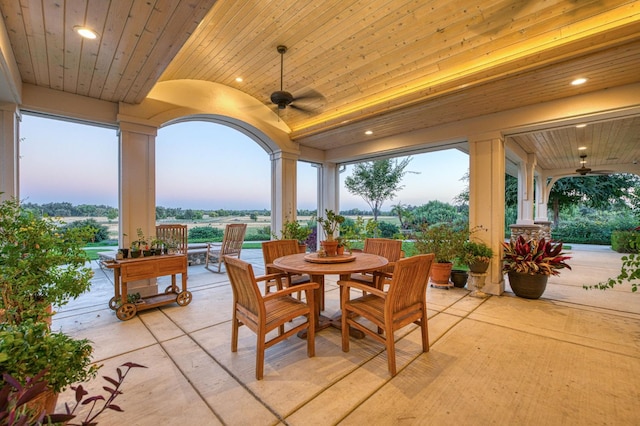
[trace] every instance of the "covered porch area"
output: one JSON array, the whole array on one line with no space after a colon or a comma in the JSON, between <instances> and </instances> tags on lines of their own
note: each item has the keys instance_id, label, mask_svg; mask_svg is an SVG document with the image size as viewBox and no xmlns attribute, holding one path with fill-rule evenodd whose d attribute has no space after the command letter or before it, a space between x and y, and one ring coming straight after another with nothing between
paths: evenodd
<instances>
[{"instance_id":1,"label":"covered porch area","mask_svg":"<svg viewBox=\"0 0 640 426\"><path fill-rule=\"evenodd\" d=\"M618 273L621 255L607 247L575 246L571 250L573 270L552 278L542 299L534 300L517 299L507 286L505 294L484 299L472 298L466 289L428 289L430 352L423 355L417 328L396 336L399 374L392 379L387 372L384 348L370 339L352 340L350 353L341 352L339 330L325 329L316 335L316 357L307 359L304 341L293 337L267 350L264 380L255 381L255 335L241 328L238 353L230 352L231 289L225 274L214 274L199 266L189 267L189 284L194 300L186 307L171 305L139 313L135 318L122 323L106 305L112 291L110 271L97 270L92 291L57 312L52 325L76 337L87 337L94 341L96 363L103 364L100 375L113 375L117 366L130 360L150 368L132 370L123 387L124 394L116 401L126 413L109 412L100 417L101 423L146 425L223 424L245 425L408 424L637 424L640 420L638 409L640 362L637 336L640 329L640 308L626 287L604 292L582 290L582 285L600 281ZM336 277L327 277L325 314L334 314L339 307ZM261 250L244 250L241 258L252 263L257 274L264 272ZM99 378L89 385L91 391L100 392L104 382ZM59 398L59 408L74 397L69 390Z\"/></svg>"}]
</instances>

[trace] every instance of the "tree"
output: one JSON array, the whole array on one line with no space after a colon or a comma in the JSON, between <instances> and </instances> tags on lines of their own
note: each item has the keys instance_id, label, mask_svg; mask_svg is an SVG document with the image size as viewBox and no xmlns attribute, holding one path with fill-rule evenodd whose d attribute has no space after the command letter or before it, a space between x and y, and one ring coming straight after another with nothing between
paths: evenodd
<instances>
[{"instance_id":1,"label":"tree","mask_svg":"<svg viewBox=\"0 0 640 426\"><path fill-rule=\"evenodd\" d=\"M388 159L359 163L354 166L352 176L348 176L345 180L345 186L350 193L361 196L372 209L373 219L376 221L384 201L393 199L398 191L404 187L399 183L407 172L405 170L411 160L411 156L400 161Z\"/></svg>"},{"instance_id":2,"label":"tree","mask_svg":"<svg viewBox=\"0 0 640 426\"><path fill-rule=\"evenodd\" d=\"M559 179L553 186L549 194L548 206L553 213L553 222L557 227L560 209L579 204L587 207L598 208L606 208L637 205L636 187L640 184L640 177L630 174L614 174L610 175L590 176L578 176ZM517 179L506 179L506 205L517 205Z\"/></svg>"}]
</instances>

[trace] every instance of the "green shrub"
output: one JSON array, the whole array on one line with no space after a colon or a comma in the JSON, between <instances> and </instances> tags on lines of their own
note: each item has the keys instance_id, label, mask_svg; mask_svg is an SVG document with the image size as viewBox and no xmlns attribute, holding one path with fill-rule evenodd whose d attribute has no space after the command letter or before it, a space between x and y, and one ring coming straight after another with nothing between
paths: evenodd
<instances>
[{"instance_id":1,"label":"green shrub","mask_svg":"<svg viewBox=\"0 0 640 426\"><path fill-rule=\"evenodd\" d=\"M244 240L247 241L267 241L271 239L271 230L270 226L266 226L260 228L247 230Z\"/></svg>"},{"instance_id":2,"label":"green shrub","mask_svg":"<svg viewBox=\"0 0 640 426\"><path fill-rule=\"evenodd\" d=\"M611 244L611 235L614 230L627 230L635 228L637 222L631 213L609 212L603 212L592 209L581 208L567 220L561 220L558 226L552 230L552 237L556 240L575 243L596 244L607 245Z\"/></svg>"},{"instance_id":3,"label":"green shrub","mask_svg":"<svg viewBox=\"0 0 640 426\"><path fill-rule=\"evenodd\" d=\"M100 242L109 239L108 227L101 225L94 219L85 219L62 225L60 228L63 233L67 232L68 230L89 227L93 234L93 242Z\"/></svg>"},{"instance_id":4,"label":"green shrub","mask_svg":"<svg viewBox=\"0 0 640 426\"><path fill-rule=\"evenodd\" d=\"M638 247L640 247L640 232L636 231L621 231L617 230L612 232L611 237L611 246L614 251L621 253L638 253Z\"/></svg>"},{"instance_id":5,"label":"green shrub","mask_svg":"<svg viewBox=\"0 0 640 426\"><path fill-rule=\"evenodd\" d=\"M224 233L222 229L215 228L210 226L203 226L201 227L194 227L189 230L188 235L188 240L191 242L222 241Z\"/></svg>"},{"instance_id":6,"label":"green shrub","mask_svg":"<svg viewBox=\"0 0 640 426\"><path fill-rule=\"evenodd\" d=\"M385 238L394 238L395 235L399 233L399 227L396 225L392 223L381 221L379 223L378 221L378 226L380 234L380 237Z\"/></svg>"}]
</instances>

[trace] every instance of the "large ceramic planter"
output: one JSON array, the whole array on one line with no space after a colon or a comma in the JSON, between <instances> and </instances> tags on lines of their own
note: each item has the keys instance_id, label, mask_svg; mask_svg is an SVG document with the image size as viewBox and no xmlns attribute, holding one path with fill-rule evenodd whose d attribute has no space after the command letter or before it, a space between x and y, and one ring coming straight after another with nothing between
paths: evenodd
<instances>
[{"instance_id":1,"label":"large ceramic planter","mask_svg":"<svg viewBox=\"0 0 640 426\"><path fill-rule=\"evenodd\" d=\"M548 275L540 274L536 274L534 275L521 273L513 271L508 272L509 283L514 293L519 297L531 299L537 299L544 293L548 279Z\"/></svg>"},{"instance_id":2,"label":"large ceramic planter","mask_svg":"<svg viewBox=\"0 0 640 426\"><path fill-rule=\"evenodd\" d=\"M453 263L449 262L443 263L433 263L431 269L430 277L432 282L435 284L444 285L448 285L451 273L453 267Z\"/></svg>"}]
</instances>

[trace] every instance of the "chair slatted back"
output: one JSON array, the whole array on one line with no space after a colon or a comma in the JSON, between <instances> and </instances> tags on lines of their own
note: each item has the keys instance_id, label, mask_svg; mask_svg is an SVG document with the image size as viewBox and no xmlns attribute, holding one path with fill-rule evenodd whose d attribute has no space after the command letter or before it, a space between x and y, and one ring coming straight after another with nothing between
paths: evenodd
<instances>
[{"instance_id":1,"label":"chair slatted back","mask_svg":"<svg viewBox=\"0 0 640 426\"><path fill-rule=\"evenodd\" d=\"M156 237L169 245L175 245L176 252L180 254L187 254L188 244L188 233L186 225L172 224L156 225Z\"/></svg>"},{"instance_id":2,"label":"chair slatted back","mask_svg":"<svg viewBox=\"0 0 640 426\"><path fill-rule=\"evenodd\" d=\"M243 317L249 318L251 324L245 324L252 330L256 331L254 327L257 323L259 318L264 318L264 305L260 291L256 281L252 266L251 264L232 257L225 256L224 259L226 270L231 284L234 297L234 303L240 306L244 314Z\"/></svg>"},{"instance_id":3,"label":"chair slatted back","mask_svg":"<svg viewBox=\"0 0 640 426\"><path fill-rule=\"evenodd\" d=\"M246 224L227 224L225 228L221 251L222 255L229 255L234 256L239 258L242 247L247 226Z\"/></svg>"},{"instance_id":4,"label":"chair slatted back","mask_svg":"<svg viewBox=\"0 0 640 426\"><path fill-rule=\"evenodd\" d=\"M266 273L269 274L281 272L278 269L267 266L273 263L274 260L280 257L299 253L299 249L297 240L289 239L287 240L275 240L262 243L262 250Z\"/></svg>"},{"instance_id":5,"label":"chair slatted back","mask_svg":"<svg viewBox=\"0 0 640 426\"><path fill-rule=\"evenodd\" d=\"M389 288L386 302L388 311L386 311L394 317L402 317L401 312L411 311L419 304L425 303L426 299L426 294L430 271L435 255L431 253L400 259L396 264L394 269L392 283Z\"/></svg>"},{"instance_id":6,"label":"chair slatted back","mask_svg":"<svg viewBox=\"0 0 640 426\"><path fill-rule=\"evenodd\" d=\"M391 263L392 264L382 270L385 272L393 273L394 264L391 262L396 262L402 257L402 241L398 240L383 238L366 238L364 245L363 252L366 253L378 255L386 258Z\"/></svg>"}]
</instances>

